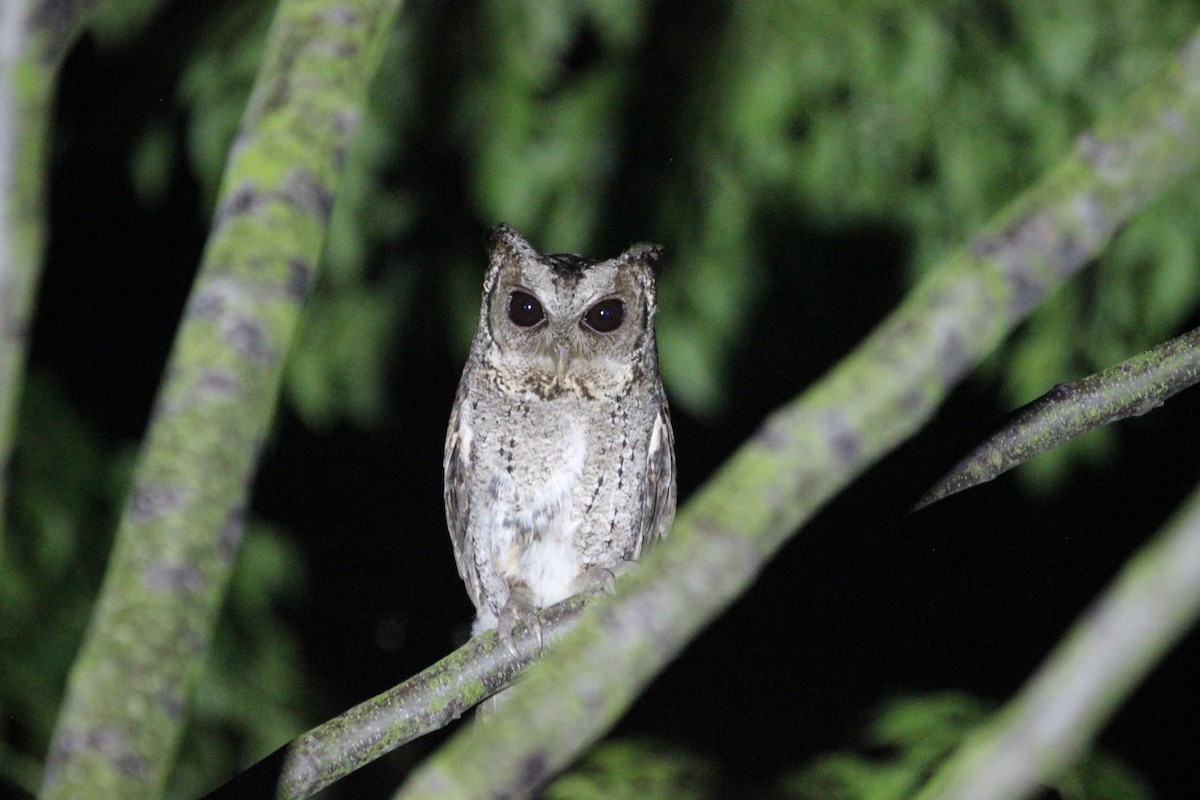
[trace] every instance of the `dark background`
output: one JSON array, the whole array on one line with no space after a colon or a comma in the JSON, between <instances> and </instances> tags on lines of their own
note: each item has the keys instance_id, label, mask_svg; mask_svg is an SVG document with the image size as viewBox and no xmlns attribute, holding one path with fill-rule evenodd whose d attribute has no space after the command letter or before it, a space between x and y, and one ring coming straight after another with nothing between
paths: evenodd
<instances>
[{"instance_id":1,"label":"dark background","mask_svg":"<svg viewBox=\"0 0 1200 800\"><path fill-rule=\"evenodd\" d=\"M907 511L926 486L1000 421L1004 406L989 381L973 381L957 391L930 425L837 498L768 565L757 584L692 644L635 705L615 733L650 733L717 759L734 793L768 786L779 773L820 752L854 744L871 709L894 693L964 689L999 703L1018 689L1076 617L1184 498L1200 469L1194 437L1200 395L1187 391L1147 417L1122 424L1119 449L1108 462L1075 470L1054 495L1034 498L1009 475L913 515ZM460 641L473 611L454 567L441 506L441 446L462 359L439 311L446 289L431 263L412 285L414 311L397 340L388 396L394 409L379 428L313 431L282 408L255 490L254 512L280 524L300 544L308 564L307 594L286 613L297 628L315 680L334 708L347 707L389 687L442 657ZM181 66L170 37L191 19L178 11L142 44L118 53L103 53L87 40L73 52L63 74L51 198L51 241L34 330L31 371L52 376L113 447L140 437L206 234L199 190L184 163L175 164L163 201L152 207L138 200L128 179L131 139L149 115L159 113ZM685 500L768 414L831 366L904 294L905 236L876 226L828 231L784 211L757 221L773 288L746 315L749 325L729 364L726 405L717 417L701 420L675 409L680 496ZM1108 726L1100 743L1132 764L1164 796L1200 796L1194 749L1200 727L1189 702L1200 660L1194 635L1174 651ZM445 186L419 227L459 248L476 248L482 276L484 219L475 218L458 203L453 156ZM384 767L371 767L346 783L349 792L383 797ZM404 761L443 740L438 733L392 758ZM786 268L799 255L814 267L801 274Z\"/></svg>"}]
</instances>

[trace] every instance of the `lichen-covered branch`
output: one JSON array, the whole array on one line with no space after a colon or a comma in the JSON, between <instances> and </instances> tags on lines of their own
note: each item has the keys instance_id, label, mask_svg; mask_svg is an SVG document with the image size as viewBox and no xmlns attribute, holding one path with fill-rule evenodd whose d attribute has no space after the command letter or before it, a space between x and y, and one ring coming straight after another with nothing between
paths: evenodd
<instances>
[{"instance_id":1,"label":"lichen-covered branch","mask_svg":"<svg viewBox=\"0 0 1200 800\"><path fill-rule=\"evenodd\" d=\"M478 635L450 655L410 679L307 732L206 797L205 800L244 800L251 797L297 800L308 797L360 767L413 740L449 724L473 706L519 678L538 653L538 636L519 625L512 637L517 653L502 643L495 629ZM551 647L568 631L592 596L583 593L538 612L543 646Z\"/></svg>"},{"instance_id":2,"label":"lichen-covered branch","mask_svg":"<svg viewBox=\"0 0 1200 800\"><path fill-rule=\"evenodd\" d=\"M397 798L530 797L613 724L632 701L697 632L750 584L765 562L818 507L877 459L920 427L959 380L1053 289L1103 249L1119 224L1196 165L1200 152L1200 37L1198 33L1156 77L1122 105L1117 114L1080 138L1071 153L982 232L926 278L876 331L829 375L796 400L777 410L680 512L670 538L645 558L616 596L593 603L554 653L532 667L501 713L461 731L413 773Z\"/></svg>"},{"instance_id":3,"label":"lichen-covered branch","mask_svg":"<svg viewBox=\"0 0 1200 800\"><path fill-rule=\"evenodd\" d=\"M1045 451L1101 426L1155 409L1176 393L1200 381L1200 328L1171 340L1116 366L1073 383L1060 384L1046 394L1015 412L1000 430L980 445L930 488L915 506L917 510L968 488L988 481Z\"/></svg>"},{"instance_id":4,"label":"lichen-covered branch","mask_svg":"<svg viewBox=\"0 0 1200 800\"><path fill-rule=\"evenodd\" d=\"M77 36L95 0L5 0L0 3L0 540L3 536L9 460L11 455L34 297L40 274L46 235L46 190L51 116L53 112L55 79L64 55Z\"/></svg>"},{"instance_id":5,"label":"lichen-covered branch","mask_svg":"<svg viewBox=\"0 0 1200 800\"><path fill-rule=\"evenodd\" d=\"M1200 615L1200 489L1196 490L1159 535L1128 562L1115 581L1067 635L1023 690L1002 710L995 721L970 737L918 796L922 800L1013 800L1033 794L1041 781L1053 778L1081 755L1111 715Z\"/></svg>"},{"instance_id":6,"label":"lichen-covered branch","mask_svg":"<svg viewBox=\"0 0 1200 800\"><path fill-rule=\"evenodd\" d=\"M283 364L317 263L345 153L363 112L367 86L389 32L400 0L283 0L276 11L262 67L227 167L212 230L141 449L113 552L81 651L72 669L43 776L42 798L153 798L161 795L177 748L188 706L238 548L249 485L275 404Z\"/></svg>"}]
</instances>

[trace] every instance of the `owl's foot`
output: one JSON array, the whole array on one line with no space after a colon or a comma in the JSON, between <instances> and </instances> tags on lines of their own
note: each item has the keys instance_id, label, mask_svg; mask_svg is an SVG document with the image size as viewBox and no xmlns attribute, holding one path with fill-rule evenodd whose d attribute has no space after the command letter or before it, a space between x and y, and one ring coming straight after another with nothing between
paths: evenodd
<instances>
[{"instance_id":1,"label":"owl's foot","mask_svg":"<svg viewBox=\"0 0 1200 800\"><path fill-rule=\"evenodd\" d=\"M621 561L610 567L596 565L587 569L576 578L572 586L572 594L584 592L594 595L603 593L610 594L615 594L617 576L622 574L636 562L629 561Z\"/></svg>"},{"instance_id":2,"label":"owl's foot","mask_svg":"<svg viewBox=\"0 0 1200 800\"><path fill-rule=\"evenodd\" d=\"M532 590L523 584L519 584L511 589L508 597L498 616L498 632L500 640L517 657L523 658L535 655L543 650L543 637L541 621L537 616L537 607L534 602ZM516 645L514 635L515 627L521 623L536 637L537 650L527 656Z\"/></svg>"}]
</instances>

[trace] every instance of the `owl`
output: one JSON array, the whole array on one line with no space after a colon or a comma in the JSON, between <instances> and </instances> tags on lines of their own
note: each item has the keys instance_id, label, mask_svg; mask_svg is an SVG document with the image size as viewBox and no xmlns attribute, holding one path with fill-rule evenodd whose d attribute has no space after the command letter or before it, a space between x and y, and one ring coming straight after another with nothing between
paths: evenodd
<instances>
[{"instance_id":1,"label":"owl","mask_svg":"<svg viewBox=\"0 0 1200 800\"><path fill-rule=\"evenodd\" d=\"M492 233L478 325L451 413L444 453L445 508L457 567L477 611L472 633L496 628L511 645L513 626L519 621L534 625L536 610L611 580L670 529L676 506L674 440L667 402L658 373L654 323L656 311L655 267L663 251L658 245L636 244L615 258L599 262L573 254L539 254L515 229L501 224Z\"/></svg>"}]
</instances>

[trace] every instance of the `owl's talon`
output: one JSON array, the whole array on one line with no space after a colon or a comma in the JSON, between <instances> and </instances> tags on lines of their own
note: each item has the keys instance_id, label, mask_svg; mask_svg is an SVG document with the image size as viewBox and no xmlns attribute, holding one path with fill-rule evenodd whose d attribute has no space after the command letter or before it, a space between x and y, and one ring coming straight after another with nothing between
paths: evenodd
<instances>
[{"instance_id":1,"label":"owl's talon","mask_svg":"<svg viewBox=\"0 0 1200 800\"><path fill-rule=\"evenodd\" d=\"M610 594L615 594L616 590L616 575L612 570L605 568L594 568L590 571L590 584L587 590L591 595Z\"/></svg>"},{"instance_id":2,"label":"owl's talon","mask_svg":"<svg viewBox=\"0 0 1200 800\"><path fill-rule=\"evenodd\" d=\"M575 593L585 592L593 596L601 594L616 594L616 577L624 572L635 562L627 561L621 561L611 567L595 566L586 569L575 581L573 586Z\"/></svg>"},{"instance_id":3,"label":"owl's talon","mask_svg":"<svg viewBox=\"0 0 1200 800\"><path fill-rule=\"evenodd\" d=\"M500 639L511 653L520 658L532 657L540 653L544 645L542 625L537 615L537 609L533 602L531 590L524 586L518 586L511 590L508 599L498 615L498 632ZM534 635L537 643L537 651L527 655L517 647L514 634L516 626L522 622L527 630Z\"/></svg>"}]
</instances>

